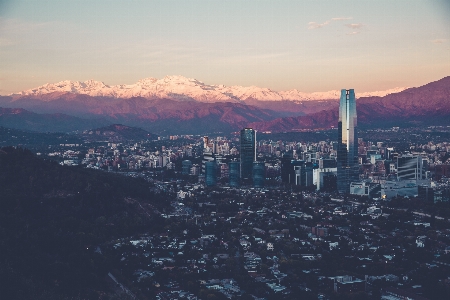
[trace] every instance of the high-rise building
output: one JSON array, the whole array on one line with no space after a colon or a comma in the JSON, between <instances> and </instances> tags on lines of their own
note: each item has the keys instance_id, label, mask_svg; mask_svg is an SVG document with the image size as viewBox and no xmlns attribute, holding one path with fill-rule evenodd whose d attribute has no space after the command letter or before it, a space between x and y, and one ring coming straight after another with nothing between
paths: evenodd
<instances>
[{"instance_id":1,"label":"high-rise building","mask_svg":"<svg viewBox=\"0 0 450 300\"><path fill-rule=\"evenodd\" d=\"M209 161L205 163L206 171L205 177L206 185L208 186L212 186L216 185L217 181L217 165L215 161Z\"/></svg>"},{"instance_id":2,"label":"high-rise building","mask_svg":"<svg viewBox=\"0 0 450 300\"><path fill-rule=\"evenodd\" d=\"M183 160L182 163L182 174L185 175L189 175L193 164L192 161L188 160Z\"/></svg>"},{"instance_id":3,"label":"high-rise building","mask_svg":"<svg viewBox=\"0 0 450 300\"><path fill-rule=\"evenodd\" d=\"M239 187L240 183L240 162L236 161L233 161L229 162L229 183L230 187Z\"/></svg>"},{"instance_id":4,"label":"high-rise building","mask_svg":"<svg viewBox=\"0 0 450 300\"><path fill-rule=\"evenodd\" d=\"M326 159L320 158L318 161L318 168L321 169L336 168L336 161L333 159Z\"/></svg>"},{"instance_id":5,"label":"high-rise building","mask_svg":"<svg viewBox=\"0 0 450 300\"><path fill-rule=\"evenodd\" d=\"M293 167L291 163L292 157L292 156L288 154L284 154L282 158L281 159L281 179L283 183L285 183L289 184L291 180L291 175Z\"/></svg>"},{"instance_id":6,"label":"high-rise building","mask_svg":"<svg viewBox=\"0 0 450 300\"><path fill-rule=\"evenodd\" d=\"M203 148L207 148L209 143L209 138L208 136L204 136L203 139Z\"/></svg>"},{"instance_id":7,"label":"high-rise building","mask_svg":"<svg viewBox=\"0 0 450 300\"><path fill-rule=\"evenodd\" d=\"M212 161L216 162L216 158L215 155L211 152L205 152L203 153L202 166L202 174L205 174L206 172L206 163Z\"/></svg>"},{"instance_id":8,"label":"high-rise building","mask_svg":"<svg viewBox=\"0 0 450 300\"><path fill-rule=\"evenodd\" d=\"M340 193L350 193L350 183L359 180L358 149L357 126L357 118L355 94L353 89L346 90L342 88L341 93L339 111L338 134L337 165L337 188Z\"/></svg>"},{"instance_id":9,"label":"high-rise building","mask_svg":"<svg viewBox=\"0 0 450 300\"><path fill-rule=\"evenodd\" d=\"M200 165L196 164L193 164L190 171L190 175L199 175L201 170L201 169Z\"/></svg>"},{"instance_id":10,"label":"high-rise building","mask_svg":"<svg viewBox=\"0 0 450 300\"><path fill-rule=\"evenodd\" d=\"M293 160L292 159L291 164L293 168L291 178L291 184L292 184L305 187L313 185L313 163L309 162L306 162L302 160Z\"/></svg>"},{"instance_id":11,"label":"high-rise building","mask_svg":"<svg viewBox=\"0 0 450 300\"><path fill-rule=\"evenodd\" d=\"M254 161L253 163L253 167L252 176L253 186L256 188L260 188L264 187L265 175L265 163L262 161Z\"/></svg>"},{"instance_id":12,"label":"high-rise building","mask_svg":"<svg viewBox=\"0 0 450 300\"><path fill-rule=\"evenodd\" d=\"M229 167L227 163L226 163L220 162L222 163L218 163L218 171L220 178L229 178Z\"/></svg>"},{"instance_id":13,"label":"high-rise building","mask_svg":"<svg viewBox=\"0 0 450 300\"><path fill-rule=\"evenodd\" d=\"M240 179L251 179L252 177L253 162L256 161L256 131L251 128L245 128L240 131L240 162L241 166L240 170L241 174Z\"/></svg>"},{"instance_id":14,"label":"high-rise building","mask_svg":"<svg viewBox=\"0 0 450 300\"><path fill-rule=\"evenodd\" d=\"M397 180L408 180L412 179L421 180L426 179L427 160L424 160L421 156L409 155L404 155L397 158Z\"/></svg>"}]
</instances>

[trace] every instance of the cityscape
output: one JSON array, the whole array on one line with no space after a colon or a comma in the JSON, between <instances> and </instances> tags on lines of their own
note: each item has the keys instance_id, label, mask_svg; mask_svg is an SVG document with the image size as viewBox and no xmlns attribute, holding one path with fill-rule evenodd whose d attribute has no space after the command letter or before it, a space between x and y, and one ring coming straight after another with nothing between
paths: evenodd
<instances>
[{"instance_id":1,"label":"cityscape","mask_svg":"<svg viewBox=\"0 0 450 300\"><path fill-rule=\"evenodd\" d=\"M2 137L12 137L11 141L2 141L3 147L14 143L15 149L3 148L2 160L27 145L39 160L43 158L67 167L88 169L143 181L151 193L150 199L128 197L124 199L148 225L128 236L113 235L114 239L95 244L86 241L88 254L96 259L108 257L111 265L101 280L109 292L90 292L83 297L106 299L114 294L121 299L338 299L439 299L448 294L450 198L450 155L450 126L431 126L424 128L391 128L358 130L355 91L343 89L340 98L338 124L332 129L302 133L280 134L288 140L277 139L272 133L259 133L251 128L244 128L227 136L183 135L157 136L140 129L117 124L70 135L43 133L38 136L19 130L3 128ZM42 196L46 199L76 199L77 196L56 184L50 192ZM94 223L102 227L114 226L111 219L99 216ZM82 191L91 195L89 183ZM158 208L153 202L156 195L160 202ZM425 135L431 140L423 144ZM405 134L415 138L405 139Z\"/></svg>"},{"instance_id":2,"label":"cityscape","mask_svg":"<svg viewBox=\"0 0 450 300\"><path fill-rule=\"evenodd\" d=\"M152 299L227 300L341 300L395 300L450 299L450 57L449 4L445 1L303 1L131 1L17 1L0 1L0 259L0 299L67 300Z\"/></svg>"}]
</instances>

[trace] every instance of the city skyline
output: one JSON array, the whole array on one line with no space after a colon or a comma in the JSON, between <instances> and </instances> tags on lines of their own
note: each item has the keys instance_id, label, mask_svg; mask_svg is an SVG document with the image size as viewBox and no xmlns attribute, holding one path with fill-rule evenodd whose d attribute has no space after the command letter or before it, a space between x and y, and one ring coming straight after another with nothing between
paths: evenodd
<instances>
[{"instance_id":1,"label":"city skyline","mask_svg":"<svg viewBox=\"0 0 450 300\"><path fill-rule=\"evenodd\" d=\"M227 0L72 0L0 0L0 270L2 299L242 299L287 300L310 299L450 299L450 19L450 0Z\"/></svg>"},{"instance_id":2,"label":"city skyline","mask_svg":"<svg viewBox=\"0 0 450 300\"><path fill-rule=\"evenodd\" d=\"M332 1L310 1L303 3L288 1L232 1L223 3L208 1L136 1L124 3L117 1L81 1L71 2L46 0L37 2L25 1L3 1L0 5L0 96L64 80L84 81L92 79L111 84L131 84L140 79L150 77L161 78L167 75L180 75L201 80L208 84L216 84L266 87L276 91L295 89L304 92L322 92L337 89L342 86L352 86L359 92L369 92L401 87L419 86L450 74L450 26L446 17L450 11L450 5L444 1Z\"/></svg>"}]
</instances>

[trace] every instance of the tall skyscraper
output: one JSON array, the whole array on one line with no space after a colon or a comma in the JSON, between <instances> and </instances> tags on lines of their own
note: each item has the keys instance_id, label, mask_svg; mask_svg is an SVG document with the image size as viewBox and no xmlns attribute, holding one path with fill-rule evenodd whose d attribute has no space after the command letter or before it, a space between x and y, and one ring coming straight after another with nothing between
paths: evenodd
<instances>
[{"instance_id":1,"label":"tall skyscraper","mask_svg":"<svg viewBox=\"0 0 450 300\"><path fill-rule=\"evenodd\" d=\"M288 154L284 154L281 159L281 179L283 183L287 183L287 184L291 183L291 175L293 168L291 162L293 158L292 155Z\"/></svg>"},{"instance_id":2,"label":"tall skyscraper","mask_svg":"<svg viewBox=\"0 0 450 300\"><path fill-rule=\"evenodd\" d=\"M239 187L240 183L240 162L236 161L233 161L229 162L229 183L230 187Z\"/></svg>"},{"instance_id":3,"label":"tall skyscraper","mask_svg":"<svg viewBox=\"0 0 450 300\"><path fill-rule=\"evenodd\" d=\"M185 175L189 175L193 164L192 161L188 160L183 160L182 163L182 174Z\"/></svg>"},{"instance_id":4,"label":"tall skyscraper","mask_svg":"<svg viewBox=\"0 0 450 300\"><path fill-rule=\"evenodd\" d=\"M245 128L240 131L240 162L241 166L240 170L241 174L240 179L251 179L252 177L253 162L256 161L256 131L251 128Z\"/></svg>"},{"instance_id":5,"label":"tall skyscraper","mask_svg":"<svg viewBox=\"0 0 450 300\"><path fill-rule=\"evenodd\" d=\"M212 186L216 185L217 181L217 163L214 161L207 161L205 165L206 169L205 180L207 186Z\"/></svg>"},{"instance_id":6,"label":"tall skyscraper","mask_svg":"<svg viewBox=\"0 0 450 300\"><path fill-rule=\"evenodd\" d=\"M338 134L337 165L337 188L340 193L349 193L350 189L350 182L359 181L358 148L357 127L357 118L355 94L353 89L346 90L342 88L341 93L339 111Z\"/></svg>"},{"instance_id":7,"label":"tall skyscraper","mask_svg":"<svg viewBox=\"0 0 450 300\"><path fill-rule=\"evenodd\" d=\"M264 187L265 175L265 163L262 161L254 161L253 164L252 176L253 186L257 188L261 188Z\"/></svg>"}]
</instances>

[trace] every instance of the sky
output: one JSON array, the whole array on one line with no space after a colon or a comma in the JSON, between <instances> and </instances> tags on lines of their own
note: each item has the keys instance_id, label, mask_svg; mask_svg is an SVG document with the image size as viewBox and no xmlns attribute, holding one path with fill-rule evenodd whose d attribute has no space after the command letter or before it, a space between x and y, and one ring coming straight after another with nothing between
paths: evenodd
<instances>
[{"instance_id":1,"label":"sky","mask_svg":"<svg viewBox=\"0 0 450 300\"><path fill-rule=\"evenodd\" d=\"M110 85L131 84L148 77L161 78L167 75L179 75L197 79L207 84L216 84L266 87L276 91L296 89L305 93L354 88L356 93L385 90L390 88L419 86L450 75L450 1L446 0L271 0L166 0L162 1L114 0L0 0L0 94L4 95L64 80L98 80Z\"/></svg>"}]
</instances>

